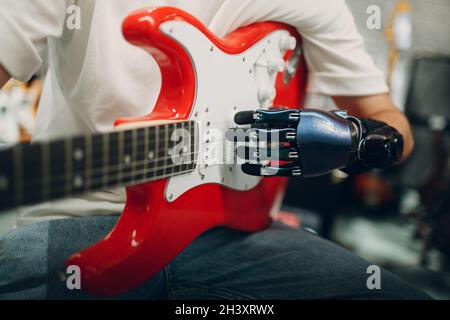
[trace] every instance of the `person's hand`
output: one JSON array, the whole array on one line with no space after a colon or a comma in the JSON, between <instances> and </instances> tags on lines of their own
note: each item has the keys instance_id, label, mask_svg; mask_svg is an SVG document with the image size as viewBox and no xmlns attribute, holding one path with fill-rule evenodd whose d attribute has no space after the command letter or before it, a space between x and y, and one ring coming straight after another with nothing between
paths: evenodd
<instances>
[{"instance_id":1,"label":"person's hand","mask_svg":"<svg viewBox=\"0 0 450 320\"><path fill-rule=\"evenodd\" d=\"M238 146L237 151L238 158L243 161L242 168L243 172L250 175L261 176L310 177L322 175L336 169L343 169L351 173L357 173L374 168L383 168L391 166L398 162L402 156L403 147L401 135L394 129L381 122L356 118L347 115L346 111L335 111L331 112L313 109L295 110L278 109L269 111L261 110L236 113L235 122L239 125L252 125L251 133L245 146Z\"/></svg>"}]
</instances>

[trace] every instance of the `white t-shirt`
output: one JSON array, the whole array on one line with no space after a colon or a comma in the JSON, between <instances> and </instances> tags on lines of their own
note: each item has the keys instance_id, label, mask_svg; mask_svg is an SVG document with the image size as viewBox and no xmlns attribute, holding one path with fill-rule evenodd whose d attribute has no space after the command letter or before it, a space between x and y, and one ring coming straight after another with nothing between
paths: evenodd
<instances>
[{"instance_id":1,"label":"white t-shirt","mask_svg":"<svg viewBox=\"0 0 450 320\"><path fill-rule=\"evenodd\" d=\"M216 34L221 37L241 26L260 21L279 21L295 26L303 37L305 54L310 72L310 91L328 95L341 95L354 96L384 93L388 91L382 74L364 48L363 39L357 31L352 15L343 0L124 0L0 0L0 64L16 79L26 81L44 64L49 66L34 133L34 141L82 134L88 132L102 132L111 130L114 120L119 117L134 117L148 114L156 101L160 88L160 74L156 62L144 51L127 43L121 35L121 24L125 17L134 10L151 5L167 5L179 7L196 16ZM124 194L122 190L96 193L88 196L21 209L18 224L46 219L97 214L108 214L120 212L123 206ZM79 5L81 12L81 29L70 30L65 22L74 11L67 9L74 4Z\"/></svg>"}]
</instances>

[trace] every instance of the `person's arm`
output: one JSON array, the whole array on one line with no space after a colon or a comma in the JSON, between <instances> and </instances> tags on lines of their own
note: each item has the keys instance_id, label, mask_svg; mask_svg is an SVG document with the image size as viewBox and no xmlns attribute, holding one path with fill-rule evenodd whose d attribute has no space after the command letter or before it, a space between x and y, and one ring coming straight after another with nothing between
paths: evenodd
<instances>
[{"instance_id":1,"label":"person's arm","mask_svg":"<svg viewBox=\"0 0 450 320\"><path fill-rule=\"evenodd\" d=\"M413 139L409 123L403 114L395 108L387 94L357 97L335 97L336 102L339 107L347 112L321 110L308 108L300 110L291 110L287 109L246 111L237 113L234 121L239 125L265 125L270 128L263 130L256 128L254 132L263 134L261 141L265 140L264 135L271 135L270 142L282 137L283 141L288 141L289 146L275 143L272 147L280 149L267 157L267 145L247 146L237 156L246 162L241 166L244 173L256 176L314 177L339 169L351 175L364 173L372 169L386 169L398 164L409 156L413 147ZM274 165L262 163L262 159L274 161ZM261 154L262 158L253 159ZM276 165L281 161L283 165Z\"/></svg>"},{"instance_id":2,"label":"person's arm","mask_svg":"<svg viewBox=\"0 0 450 320\"><path fill-rule=\"evenodd\" d=\"M402 160L406 160L412 152L414 145L414 141L410 125L404 114L397 109L391 100L388 94L377 95L358 97L334 97L334 100L338 107L348 111L352 115L356 117L371 119L383 122L393 127L403 136L404 142L404 151Z\"/></svg>"},{"instance_id":3,"label":"person's arm","mask_svg":"<svg viewBox=\"0 0 450 320\"><path fill-rule=\"evenodd\" d=\"M39 70L46 55L47 49L47 38L59 38L63 34L66 11L69 0L57 0L53 1L43 0L35 0L31 1L21 0L1 0L0 5L0 86L1 88L9 78L13 78L19 81L26 82Z\"/></svg>"},{"instance_id":4,"label":"person's arm","mask_svg":"<svg viewBox=\"0 0 450 320\"><path fill-rule=\"evenodd\" d=\"M0 89L9 81L10 77L10 76L6 70L0 65Z\"/></svg>"}]
</instances>

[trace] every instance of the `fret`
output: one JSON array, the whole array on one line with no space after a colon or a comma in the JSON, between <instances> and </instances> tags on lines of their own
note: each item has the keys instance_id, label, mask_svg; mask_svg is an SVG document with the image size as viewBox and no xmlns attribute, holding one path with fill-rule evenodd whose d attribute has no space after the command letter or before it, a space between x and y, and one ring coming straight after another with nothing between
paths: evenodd
<instances>
[{"instance_id":1,"label":"fret","mask_svg":"<svg viewBox=\"0 0 450 320\"><path fill-rule=\"evenodd\" d=\"M185 172L188 171L191 154L192 151L191 144L190 122L186 123L182 123L182 129L184 133L184 139L189 139L188 141L184 141L185 148L183 151L183 159L180 170L181 172Z\"/></svg>"},{"instance_id":2,"label":"fret","mask_svg":"<svg viewBox=\"0 0 450 320\"><path fill-rule=\"evenodd\" d=\"M141 165L140 164L138 158L137 150L138 146L138 130L133 130L132 135L132 155L131 174L131 182L134 184L136 181L136 177L137 167Z\"/></svg>"},{"instance_id":3,"label":"fret","mask_svg":"<svg viewBox=\"0 0 450 320\"><path fill-rule=\"evenodd\" d=\"M197 137L195 133L195 122L181 122L172 124L100 135L88 136L56 141L46 144L20 145L0 152L0 208L4 208L62 198L87 191L122 185L130 185L169 177L186 172L195 167ZM180 154L182 161L176 165L172 160L170 150L180 143L186 148ZM171 140L174 130L183 130L182 140L176 141ZM185 135L185 130L191 132Z\"/></svg>"},{"instance_id":4,"label":"fret","mask_svg":"<svg viewBox=\"0 0 450 320\"><path fill-rule=\"evenodd\" d=\"M193 161L193 157L195 157L194 153L196 152L195 143L195 138L196 140L194 128L195 130L195 124L192 122L190 122L186 125L188 126L189 136L190 139L188 157L186 157L187 161L186 162L185 170L189 171L190 170L191 170L193 165L195 165L195 161Z\"/></svg>"},{"instance_id":5,"label":"fret","mask_svg":"<svg viewBox=\"0 0 450 320\"><path fill-rule=\"evenodd\" d=\"M145 174L147 170L148 160L147 156L148 152L148 145L146 147L148 136L146 140L147 132L147 128L143 128L136 130L136 141L135 150L132 151L135 153L135 158L134 156L135 164L133 170L133 183L139 183L143 182L145 178Z\"/></svg>"},{"instance_id":6,"label":"fret","mask_svg":"<svg viewBox=\"0 0 450 320\"><path fill-rule=\"evenodd\" d=\"M92 137L91 146L91 164L90 185L90 189L93 190L101 189L103 187L107 187L107 181L105 177L107 174L107 169L106 165L105 160L107 161L107 157L108 145L107 141L105 141L105 136L109 136L106 134L102 135L96 135Z\"/></svg>"},{"instance_id":7,"label":"fret","mask_svg":"<svg viewBox=\"0 0 450 320\"><path fill-rule=\"evenodd\" d=\"M172 175L173 173L174 168L175 164L172 158L173 154L173 150L175 145L177 142L176 141L172 141L172 136L174 132L176 129L177 124L176 123L173 125L169 124L167 127L166 142L167 146L166 150L166 157L167 159L165 169L165 175Z\"/></svg>"},{"instance_id":8,"label":"fret","mask_svg":"<svg viewBox=\"0 0 450 320\"><path fill-rule=\"evenodd\" d=\"M185 165L185 160L186 152L188 152L189 151L184 148L186 147L188 150L189 146L185 146L186 143L185 139L186 133L185 123L184 122L180 122L182 123L177 124L177 130L181 130L181 131L183 134L183 142L182 140L183 145L183 149L180 155L181 157L181 163L173 168L173 173L176 174L184 171Z\"/></svg>"},{"instance_id":9,"label":"fret","mask_svg":"<svg viewBox=\"0 0 450 320\"><path fill-rule=\"evenodd\" d=\"M190 158L190 153L192 152L191 147L190 138L189 123L184 123L184 122L180 124L180 129L183 130L184 147L182 157L182 161L177 172L178 173L179 172L183 173L187 171L188 167L188 163Z\"/></svg>"},{"instance_id":10,"label":"fret","mask_svg":"<svg viewBox=\"0 0 450 320\"><path fill-rule=\"evenodd\" d=\"M198 126L195 122L191 122L190 124L192 128L191 131L191 141L193 145L192 149L191 160L191 167L190 165L191 170L195 169L197 165L198 158L199 144L198 146L200 137L197 133Z\"/></svg>"},{"instance_id":11,"label":"fret","mask_svg":"<svg viewBox=\"0 0 450 320\"><path fill-rule=\"evenodd\" d=\"M122 148L121 146L122 152L121 164L122 170L122 177L121 182L126 185L132 184L132 175L134 162L133 155L133 134L134 130L130 131L124 131L122 134Z\"/></svg>"},{"instance_id":12,"label":"fret","mask_svg":"<svg viewBox=\"0 0 450 320\"><path fill-rule=\"evenodd\" d=\"M156 152L155 167L156 169L153 175L154 178L158 178L164 176L165 171L164 169L165 163L165 159L166 151L165 142L168 142L165 139L166 132L165 127L167 126L160 126L158 127L159 135L157 139L158 145L158 149L157 147Z\"/></svg>"},{"instance_id":13,"label":"fret","mask_svg":"<svg viewBox=\"0 0 450 320\"><path fill-rule=\"evenodd\" d=\"M161 154L160 149L160 126L156 126L158 127L155 127L156 132L155 137L155 159L153 169L151 173L151 178L154 179L154 178L162 175L162 173L160 169L158 170L160 167L161 160L159 156Z\"/></svg>"},{"instance_id":14,"label":"fret","mask_svg":"<svg viewBox=\"0 0 450 320\"><path fill-rule=\"evenodd\" d=\"M193 122L189 122L190 142L191 142L190 149L190 154L188 168L190 170L194 169L196 165L198 148L197 144L198 142L198 138L195 131L196 131L196 124Z\"/></svg>"},{"instance_id":15,"label":"fret","mask_svg":"<svg viewBox=\"0 0 450 320\"><path fill-rule=\"evenodd\" d=\"M87 192L91 189L92 179L92 173L93 167L92 160L93 162L92 155L93 152L92 147L92 136L88 135L85 138L85 149L86 153L85 158L85 183L84 188Z\"/></svg>"},{"instance_id":16,"label":"fret","mask_svg":"<svg viewBox=\"0 0 450 320\"><path fill-rule=\"evenodd\" d=\"M79 137L72 140L72 156L71 154L72 162L72 170L73 174L72 179L72 191L75 193L80 193L86 190L85 186L86 184L86 156L87 158L86 149L86 141L85 137Z\"/></svg>"},{"instance_id":17,"label":"fret","mask_svg":"<svg viewBox=\"0 0 450 320\"><path fill-rule=\"evenodd\" d=\"M105 135L102 135L103 148L103 152L102 179L102 185L105 189L109 186L108 181L108 177L109 157L110 152L109 149L109 145L110 147L109 140L110 134L104 134Z\"/></svg>"},{"instance_id":18,"label":"fret","mask_svg":"<svg viewBox=\"0 0 450 320\"><path fill-rule=\"evenodd\" d=\"M108 186L111 187L118 185L119 182L118 177L118 173L119 157L118 152L119 136L118 132L114 132L109 135L109 145L108 150L109 148L108 165L107 164L108 172Z\"/></svg>"},{"instance_id":19,"label":"fret","mask_svg":"<svg viewBox=\"0 0 450 320\"><path fill-rule=\"evenodd\" d=\"M169 133L169 129L168 125L164 125L164 145L163 154L162 158L163 158L162 172L161 176L166 176L167 172L167 168L169 161L170 156L169 151L169 136L168 131Z\"/></svg>"},{"instance_id":20,"label":"fret","mask_svg":"<svg viewBox=\"0 0 450 320\"><path fill-rule=\"evenodd\" d=\"M192 122L190 122L186 124L187 128L186 130L189 132L189 142L188 149L189 147L188 153L188 157L186 157L186 160L184 164L183 169L184 171L188 171L190 169L192 162L193 152L195 152L195 150L193 146L194 139L192 133L193 129L192 126Z\"/></svg>"},{"instance_id":21,"label":"fret","mask_svg":"<svg viewBox=\"0 0 450 320\"><path fill-rule=\"evenodd\" d=\"M66 146L66 142L64 140L61 140L50 143L48 146L49 156L48 155L49 169L49 199L56 199L64 197L66 193L67 181L66 171L67 167L66 163L71 161L67 160Z\"/></svg>"},{"instance_id":22,"label":"fret","mask_svg":"<svg viewBox=\"0 0 450 320\"><path fill-rule=\"evenodd\" d=\"M14 197L15 193L16 183L14 177L14 154L12 148L8 148L0 151L0 164L1 162L0 171L0 209L9 208L14 206L15 201Z\"/></svg>"},{"instance_id":23,"label":"fret","mask_svg":"<svg viewBox=\"0 0 450 320\"><path fill-rule=\"evenodd\" d=\"M145 144L146 144L146 168L144 177L145 181L152 180L156 175L157 158L159 157L159 127L151 127L146 129L148 132Z\"/></svg>"},{"instance_id":24,"label":"fret","mask_svg":"<svg viewBox=\"0 0 450 320\"><path fill-rule=\"evenodd\" d=\"M65 150L65 162L66 168L65 173L65 193L66 197L68 197L72 194L73 186L72 182L73 180L73 169L72 144L72 140L67 138L64 142Z\"/></svg>"},{"instance_id":25,"label":"fret","mask_svg":"<svg viewBox=\"0 0 450 320\"><path fill-rule=\"evenodd\" d=\"M190 145L185 145L190 141L186 141L188 140L190 135L188 134L187 133L188 128L186 128L186 124L187 123L184 122L177 124L177 130L181 130L183 134L183 142L182 140L183 145L183 149L181 155L180 153L181 159L181 163L177 166L175 166L173 173L181 173L186 171L187 167L186 162L187 164L186 157L188 156Z\"/></svg>"},{"instance_id":26,"label":"fret","mask_svg":"<svg viewBox=\"0 0 450 320\"><path fill-rule=\"evenodd\" d=\"M124 148L124 132L119 130L118 135L118 149L117 147L118 153L118 159L117 168L118 166L117 173L117 180L118 184L121 184L123 180L123 176Z\"/></svg>"},{"instance_id":27,"label":"fret","mask_svg":"<svg viewBox=\"0 0 450 320\"><path fill-rule=\"evenodd\" d=\"M145 127L144 130L144 154L142 158L143 163L142 170L143 175L140 175L138 179L141 181L144 181L148 171L148 165L151 160L150 148L149 143L149 137L150 131L149 127Z\"/></svg>"}]
</instances>

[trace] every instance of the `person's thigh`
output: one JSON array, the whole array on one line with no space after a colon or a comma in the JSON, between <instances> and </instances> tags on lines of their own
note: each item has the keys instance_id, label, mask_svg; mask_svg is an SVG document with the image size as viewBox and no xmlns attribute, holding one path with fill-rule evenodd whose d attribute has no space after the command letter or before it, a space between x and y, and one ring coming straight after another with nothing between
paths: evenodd
<instances>
[{"instance_id":1,"label":"person's thigh","mask_svg":"<svg viewBox=\"0 0 450 320\"><path fill-rule=\"evenodd\" d=\"M117 222L117 216L97 216L94 217L67 219L36 223L22 227L10 233L0 240L0 299L90 299L95 297L90 296L81 290L69 290L66 283L64 264L65 260L72 254L81 250L99 241L109 233ZM164 272L161 273L128 294L116 298L125 299L166 299Z\"/></svg>"},{"instance_id":2,"label":"person's thigh","mask_svg":"<svg viewBox=\"0 0 450 320\"><path fill-rule=\"evenodd\" d=\"M292 229L276 222L270 229L256 234L248 234L224 228L213 229L198 238L168 266L156 276L128 294L116 298L125 299L222 299L311 299L334 298L403 298L420 299L426 296L386 271L382 271L381 279L382 289L378 291L371 291L366 287L368 262L358 258L345 250L311 234ZM18 229L0 240L0 299L85 299L92 298L82 291L68 289L62 276L64 261L68 256L97 242L111 230L117 221L117 217L90 217L37 223Z\"/></svg>"},{"instance_id":3,"label":"person's thigh","mask_svg":"<svg viewBox=\"0 0 450 320\"><path fill-rule=\"evenodd\" d=\"M223 228L218 228L205 233L185 250L167 267L168 285L168 296L173 299L372 299L428 299L428 296L387 271L381 269L381 290L369 290L367 284L369 263L344 249L308 232L296 230L279 223L274 223L268 230L253 234L248 234Z\"/></svg>"}]
</instances>

